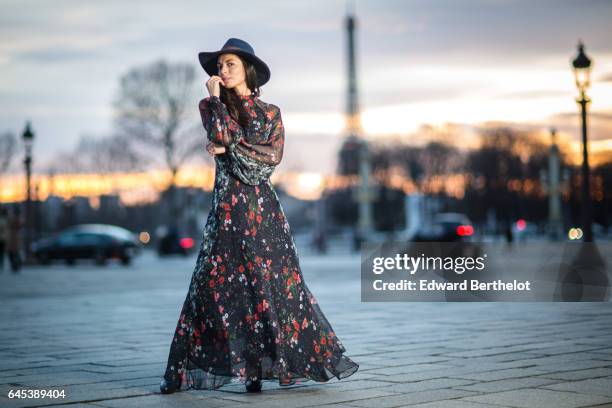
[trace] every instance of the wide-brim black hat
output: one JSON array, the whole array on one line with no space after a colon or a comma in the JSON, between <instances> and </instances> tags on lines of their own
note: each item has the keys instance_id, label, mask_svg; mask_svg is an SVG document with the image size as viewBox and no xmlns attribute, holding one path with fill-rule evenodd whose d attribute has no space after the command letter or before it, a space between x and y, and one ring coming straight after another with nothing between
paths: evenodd
<instances>
[{"instance_id":1,"label":"wide-brim black hat","mask_svg":"<svg viewBox=\"0 0 612 408\"><path fill-rule=\"evenodd\" d=\"M253 47L243 40L236 38L229 38L220 50L209 52L201 52L198 54L200 63L206 72L211 76L218 75L217 60L218 56L227 53L232 53L240 56L244 58L254 65L257 73L258 82L258 86L262 86L269 81L271 75L269 67L258 57L255 55Z\"/></svg>"}]
</instances>

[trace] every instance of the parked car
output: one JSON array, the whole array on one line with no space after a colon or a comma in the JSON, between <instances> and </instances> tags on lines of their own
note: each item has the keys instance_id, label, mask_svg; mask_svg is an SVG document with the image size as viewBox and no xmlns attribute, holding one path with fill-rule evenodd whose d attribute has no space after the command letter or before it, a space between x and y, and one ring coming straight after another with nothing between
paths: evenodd
<instances>
[{"instance_id":1,"label":"parked car","mask_svg":"<svg viewBox=\"0 0 612 408\"><path fill-rule=\"evenodd\" d=\"M431 224L425 226L419 229L415 235L412 241L421 242L469 242L473 240L474 230L472 223L465 214L457 213L439 213L434 215Z\"/></svg>"},{"instance_id":2,"label":"parked car","mask_svg":"<svg viewBox=\"0 0 612 408\"><path fill-rule=\"evenodd\" d=\"M171 226L160 226L157 231L157 252L159 257L177 254L185 256L190 254L194 249L195 242L193 238L181 232L177 227Z\"/></svg>"},{"instance_id":3,"label":"parked car","mask_svg":"<svg viewBox=\"0 0 612 408\"><path fill-rule=\"evenodd\" d=\"M482 247L480 243L474 241L474 231L473 224L465 214L448 212L450 213L439 213L434 215L431 223L420 228L412 239L407 252L412 253L422 253L429 256L476 257L482 255ZM446 243L441 245L431 246L426 243Z\"/></svg>"},{"instance_id":4,"label":"parked car","mask_svg":"<svg viewBox=\"0 0 612 408\"><path fill-rule=\"evenodd\" d=\"M32 252L35 258L42 264L48 264L55 260L62 260L71 265L78 259L92 259L98 264L103 265L111 258L118 259L123 265L129 265L132 259L139 251L140 245L136 235L128 230L114 225L98 224L80 224L64 230L53 237L39 240L32 244Z\"/></svg>"}]
</instances>

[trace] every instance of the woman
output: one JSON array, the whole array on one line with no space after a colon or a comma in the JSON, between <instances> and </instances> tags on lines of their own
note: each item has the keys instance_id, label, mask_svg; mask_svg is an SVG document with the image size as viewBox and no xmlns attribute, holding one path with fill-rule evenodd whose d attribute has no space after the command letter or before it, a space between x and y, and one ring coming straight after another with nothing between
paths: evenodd
<instances>
[{"instance_id":1,"label":"woman","mask_svg":"<svg viewBox=\"0 0 612 408\"><path fill-rule=\"evenodd\" d=\"M0 209L0 271L4 271L5 259L6 245L8 238L8 212L5 206Z\"/></svg>"},{"instance_id":2,"label":"woman","mask_svg":"<svg viewBox=\"0 0 612 408\"><path fill-rule=\"evenodd\" d=\"M304 281L297 253L285 214L269 179L275 167L283 159L284 131L280 109L259 99L259 88L270 79L270 70L245 41L231 37L219 51L199 53L202 68L211 76L206 85L210 95L198 104L208 139L207 150L215 159L215 178L212 207L208 217L189 289L182 308L171 345L167 366L160 388L163 393L189 389L215 389L236 379L244 383L248 392L260 392L262 380L277 380L281 386L308 380L324 382L334 377L344 378L357 371L358 365L342 354L346 352Z\"/></svg>"},{"instance_id":3,"label":"woman","mask_svg":"<svg viewBox=\"0 0 612 408\"><path fill-rule=\"evenodd\" d=\"M20 252L21 250L21 232L22 224L19 207L17 206L13 208L12 215L8 217L7 225L8 229L7 234L7 242L6 249L8 254L12 272L17 273L19 272L22 264Z\"/></svg>"}]
</instances>

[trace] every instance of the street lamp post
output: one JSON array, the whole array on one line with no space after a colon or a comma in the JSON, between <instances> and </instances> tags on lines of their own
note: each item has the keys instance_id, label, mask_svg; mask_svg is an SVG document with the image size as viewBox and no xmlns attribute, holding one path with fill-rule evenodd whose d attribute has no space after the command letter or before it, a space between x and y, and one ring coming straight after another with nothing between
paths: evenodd
<instances>
[{"instance_id":1,"label":"street lamp post","mask_svg":"<svg viewBox=\"0 0 612 408\"><path fill-rule=\"evenodd\" d=\"M591 61L584 52L584 44L579 41L578 48L578 54L572 62L575 76L576 84L580 94L576 101L581 107L582 126L582 154L583 158L582 165L582 222L584 242L593 242L592 225L592 213L590 191L590 170L588 160L587 127L587 105L591 102L586 93L590 83Z\"/></svg>"},{"instance_id":2,"label":"street lamp post","mask_svg":"<svg viewBox=\"0 0 612 408\"><path fill-rule=\"evenodd\" d=\"M32 223L32 210L31 187L32 150L32 146L34 138L34 134L31 128L30 122L28 121L22 136L25 148L25 152L24 165L26 173L26 211L25 234L25 257L27 263L31 260Z\"/></svg>"},{"instance_id":3,"label":"street lamp post","mask_svg":"<svg viewBox=\"0 0 612 408\"><path fill-rule=\"evenodd\" d=\"M583 42L578 43L578 54L572 62L577 87L580 95L575 101L581 106L582 122L582 152L583 156L582 169L582 207L583 229L583 241L576 253L567 271L563 271L564 275L561 287L561 299L568 301L606 301L610 298L609 287L609 280L607 275L605 262L593 239L592 226L592 214L590 192L590 181L588 157L587 130L587 106L590 101L586 94L590 81L591 60L585 55Z\"/></svg>"}]
</instances>

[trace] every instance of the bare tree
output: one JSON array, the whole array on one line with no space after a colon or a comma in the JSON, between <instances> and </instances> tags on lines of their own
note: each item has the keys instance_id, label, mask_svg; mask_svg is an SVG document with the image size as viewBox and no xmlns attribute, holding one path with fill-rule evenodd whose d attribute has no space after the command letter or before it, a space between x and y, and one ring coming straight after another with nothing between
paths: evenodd
<instances>
[{"instance_id":1,"label":"bare tree","mask_svg":"<svg viewBox=\"0 0 612 408\"><path fill-rule=\"evenodd\" d=\"M14 134L10 132L5 132L0 135L0 178L6 173L10 166L13 159L17 154L19 150L18 142ZM0 183L1 186L1 180Z\"/></svg>"},{"instance_id":2,"label":"bare tree","mask_svg":"<svg viewBox=\"0 0 612 408\"><path fill-rule=\"evenodd\" d=\"M115 173L132 172L142 168L144 161L142 155L136 151L132 145L126 137L122 135L116 135L109 137L96 138L89 136L82 136L74 154L86 169L108 178ZM115 190L114 184L112 189Z\"/></svg>"},{"instance_id":3,"label":"bare tree","mask_svg":"<svg viewBox=\"0 0 612 408\"><path fill-rule=\"evenodd\" d=\"M170 187L174 187L177 173L186 160L202 151L201 125L197 124L190 115L194 112L195 70L191 64L179 63L172 64L161 60L148 65L133 68L121 77L119 95L115 103L117 127L121 134L144 143L147 146L161 152L165 165L171 174Z\"/></svg>"},{"instance_id":4,"label":"bare tree","mask_svg":"<svg viewBox=\"0 0 612 408\"><path fill-rule=\"evenodd\" d=\"M50 191L53 194L57 193L56 189L55 178L57 173L64 174L76 174L86 172L86 167L76 152L72 150L72 152L58 152L51 161L47 163L46 168L47 173L51 182ZM66 177L61 184L61 191L63 194L71 197L77 195L80 191L72 177Z\"/></svg>"},{"instance_id":5,"label":"bare tree","mask_svg":"<svg viewBox=\"0 0 612 408\"><path fill-rule=\"evenodd\" d=\"M49 163L48 168L53 170L54 174L56 172L68 174L82 173L86 173L88 171L87 167L84 162L82 157L80 157L76 151L68 152L64 151L56 154L51 162Z\"/></svg>"},{"instance_id":6,"label":"bare tree","mask_svg":"<svg viewBox=\"0 0 612 408\"><path fill-rule=\"evenodd\" d=\"M141 168L143 164L143 156L135 150L125 136L121 135L113 135L115 136L97 138L90 136L82 136L76 148L76 154L83 158L87 166L98 173L105 174L110 174L120 172L128 172L135 171Z\"/></svg>"},{"instance_id":7,"label":"bare tree","mask_svg":"<svg viewBox=\"0 0 612 408\"><path fill-rule=\"evenodd\" d=\"M7 171L14 157L18 151L18 144L17 139L12 132L5 132L0 135L0 173L3 173Z\"/></svg>"},{"instance_id":8,"label":"bare tree","mask_svg":"<svg viewBox=\"0 0 612 408\"><path fill-rule=\"evenodd\" d=\"M84 135L80 139L76 147L71 151L58 153L48 166L48 171L53 174L57 172L67 174L83 173L81 174L97 174L110 181L114 192L116 189L111 176L115 173L123 173L136 171L144 167L144 156L137 152L125 137L120 135L101 137L95 137ZM70 183L65 183L65 186L71 187ZM71 192L76 194L76 190Z\"/></svg>"}]
</instances>

